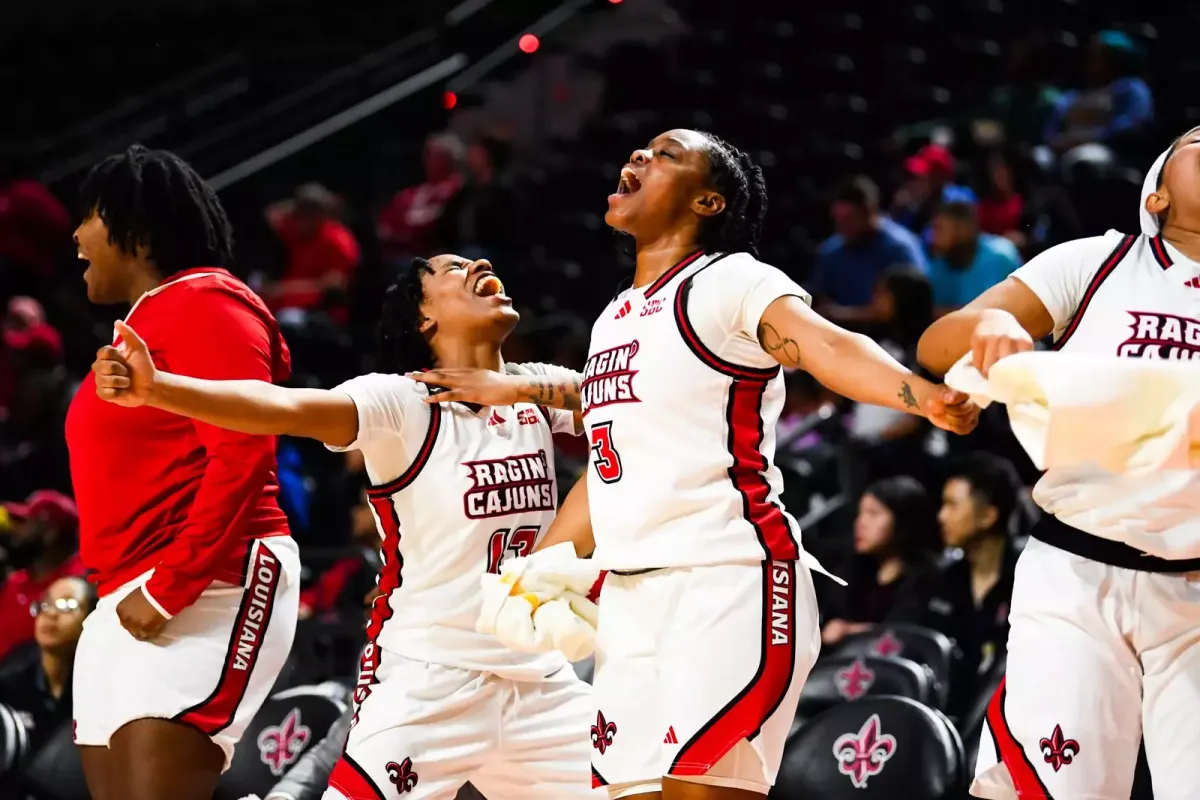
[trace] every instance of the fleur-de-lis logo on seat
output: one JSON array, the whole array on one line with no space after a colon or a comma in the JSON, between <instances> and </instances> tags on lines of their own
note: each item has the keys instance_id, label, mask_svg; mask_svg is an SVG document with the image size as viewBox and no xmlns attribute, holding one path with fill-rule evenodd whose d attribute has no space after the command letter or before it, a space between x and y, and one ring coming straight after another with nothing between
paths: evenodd
<instances>
[{"instance_id":1,"label":"fleur-de-lis logo on seat","mask_svg":"<svg viewBox=\"0 0 1200 800\"><path fill-rule=\"evenodd\" d=\"M399 762L389 762L385 766L390 782L396 786L398 795L410 792L418 784L419 776L414 770L411 758L406 758Z\"/></svg>"},{"instance_id":2,"label":"fleur-de-lis logo on seat","mask_svg":"<svg viewBox=\"0 0 1200 800\"><path fill-rule=\"evenodd\" d=\"M840 695L848 700L855 700L864 696L873 684L876 676L874 672L866 666L862 659L856 659L849 667L838 672L835 677L836 686Z\"/></svg>"},{"instance_id":3,"label":"fleur-de-lis logo on seat","mask_svg":"<svg viewBox=\"0 0 1200 800\"><path fill-rule=\"evenodd\" d=\"M602 712L598 712L596 722L591 727L591 739L593 747L602 755L613 743L615 734L617 733L617 727L615 723L607 721Z\"/></svg>"},{"instance_id":4,"label":"fleur-de-lis logo on seat","mask_svg":"<svg viewBox=\"0 0 1200 800\"><path fill-rule=\"evenodd\" d=\"M881 656L898 656L902 653L904 646L902 642L898 639L893 631L887 630L881 637L873 642L871 649L874 654Z\"/></svg>"},{"instance_id":5,"label":"fleur-de-lis logo on seat","mask_svg":"<svg viewBox=\"0 0 1200 800\"><path fill-rule=\"evenodd\" d=\"M278 726L264 728L257 739L261 761L269 767L273 775L280 776L284 773L286 767L296 762L309 742L311 735L310 729L302 724L299 708L293 708Z\"/></svg>"},{"instance_id":6,"label":"fleur-de-lis logo on seat","mask_svg":"<svg viewBox=\"0 0 1200 800\"><path fill-rule=\"evenodd\" d=\"M1055 772L1059 771L1063 766L1071 764L1074 758L1080 752L1080 745L1076 740L1065 738L1060 725L1056 725L1051 737L1041 739L1039 743L1045 762L1051 765Z\"/></svg>"},{"instance_id":7,"label":"fleur-de-lis logo on seat","mask_svg":"<svg viewBox=\"0 0 1200 800\"><path fill-rule=\"evenodd\" d=\"M869 777L880 773L888 760L894 755L896 748L896 739L891 735L882 733L879 715L874 713L856 734L847 733L839 737L833 745L833 752L839 763L839 771L848 776L855 787L860 789L866 788Z\"/></svg>"}]
</instances>

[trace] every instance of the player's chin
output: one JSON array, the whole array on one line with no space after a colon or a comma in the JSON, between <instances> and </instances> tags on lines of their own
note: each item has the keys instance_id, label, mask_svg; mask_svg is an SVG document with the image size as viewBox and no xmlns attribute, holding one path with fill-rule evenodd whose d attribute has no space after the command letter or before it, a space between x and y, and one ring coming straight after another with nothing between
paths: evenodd
<instances>
[{"instance_id":1,"label":"player's chin","mask_svg":"<svg viewBox=\"0 0 1200 800\"><path fill-rule=\"evenodd\" d=\"M628 224L632 217L630 206L630 195L610 195L609 200L609 205L604 217L605 224L614 230L624 233L629 233Z\"/></svg>"}]
</instances>

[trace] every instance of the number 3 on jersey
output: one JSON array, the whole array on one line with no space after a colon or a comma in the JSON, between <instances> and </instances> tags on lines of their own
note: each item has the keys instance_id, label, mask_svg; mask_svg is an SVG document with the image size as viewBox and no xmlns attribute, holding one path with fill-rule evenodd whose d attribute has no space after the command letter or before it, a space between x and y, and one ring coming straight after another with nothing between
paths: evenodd
<instances>
[{"instance_id":1,"label":"number 3 on jersey","mask_svg":"<svg viewBox=\"0 0 1200 800\"><path fill-rule=\"evenodd\" d=\"M599 477L606 483L613 483L619 481L623 475L623 471L619 455L613 445L612 439L611 422L607 422L590 427L590 434L591 449L594 454L593 464Z\"/></svg>"},{"instance_id":2,"label":"number 3 on jersey","mask_svg":"<svg viewBox=\"0 0 1200 800\"><path fill-rule=\"evenodd\" d=\"M528 556L532 551L540 531L538 526L524 526L514 530L502 529L495 531L491 536L489 544L487 573L498 574L503 561L512 558Z\"/></svg>"}]
</instances>

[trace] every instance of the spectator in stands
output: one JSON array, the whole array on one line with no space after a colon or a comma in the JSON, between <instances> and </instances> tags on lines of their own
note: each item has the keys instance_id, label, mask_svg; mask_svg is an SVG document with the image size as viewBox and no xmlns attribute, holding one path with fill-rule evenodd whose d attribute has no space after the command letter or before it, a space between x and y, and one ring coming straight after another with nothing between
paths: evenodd
<instances>
[{"instance_id":1,"label":"spectator in stands","mask_svg":"<svg viewBox=\"0 0 1200 800\"><path fill-rule=\"evenodd\" d=\"M872 319L877 323L872 333L880 345L899 362L915 371L921 370L916 360L916 347L921 335L934 319L933 291L929 279L921 272L912 266L897 266L889 269L881 275L876 285L870 308ZM862 448L861 453L866 463L868 480L889 475L917 473L922 462L927 423L919 417L886 407L857 404L850 416L850 436Z\"/></svg>"},{"instance_id":2,"label":"spectator in stands","mask_svg":"<svg viewBox=\"0 0 1200 800\"><path fill-rule=\"evenodd\" d=\"M976 206L967 202L952 202L943 205L934 216L930 246L929 276L932 283L935 304L942 313L961 307L1010 275L1022 262L1019 252L1012 242L1002 237L980 232Z\"/></svg>"},{"instance_id":3,"label":"spectator in stands","mask_svg":"<svg viewBox=\"0 0 1200 800\"><path fill-rule=\"evenodd\" d=\"M463 188L447 206L446 213L453 232L453 248L466 258L503 258L523 243L520 226L520 197L514 185L509 167L511 156L511 142L495 136L481 135L469 147L467 153L467 181Z\"/></svg>"},{"instance_id":4,"label":"spectator in stands","mask_svg":"<svg viewBox=\"0 0 1200 800\"><path fill-rule=\"evenodd\" d=\"M891 214L893 219L911 231L922 232L927 242L929 238L928 226L938 208L947 203L974 203L976 199L973 191L968 187L954 183L956 160L949 150L942 145L928 144L906 160L905 167L909 178L896 194Z\"/></svg>"},{"instance_id":5,"label":"spectator in stands","mask_svg":"<svg viewBox=\"0 0 1200 800\"><path fill-rule=\"evenodd\" d=\"M35 369L53 369L63 362L63 345L61 336L57 330L47 323L42 306L37 300L26 296L17 296L9 300L2 323L3 338L0 342L0 422L7 416L8 404L20 376Z\"/></svg>"},{"instance_id":6,"label":"spectator in stands","mask_svg":"<svg viewBox=\"0 0 1200 800\"><path fill-rule=\"evenodd\" d=\"M340 323L346 318L347 291L360 262L360 247L352 232L338 218L341 212L341 200L324 186L313 183L300 186L291 199L272 204L267 211L267 221L288 251L282 278L264 290L263 297L275 311L294 310L309 311L324 310Z\"/></svg>"},{"instance_id":7,"label":"spectator in stands","mask_svg":"<svg viewBox=\"0 0 1200 800\"><path fill-rule=\"evenodd\" d=\"M971 677L988 668L995 657L1006 650L1009 612L1017 554L1011 530L1018 502L1019 482L1013 466L1004 459L985 452L976 452L952 465L943 488L943 498L938 518L944 543L953 551L945 568L946 608L952 610L944 625L936 625L957 641L962 652L964 673Z\"/></svg>"},{"instance_id":8,"label":"spectator in stands","mask_svg":"<svg viewBox=\"0 0 1200 800\"><path fill-rule=\"evenodd\" d=\"M70 244L71 222L69 211L51 192L38 182L23 175L19 165L10 160L0 162L0 296L35 292L37 288L47 286L55 274L55 259Z\"/></svg>"},{"instance_id":9,"label":"spectator in stands","mask_svg":"<svg viewBox=\"0 0 1200 800\"><path fill-rule=\"evenodd\" d=\"M854 528L854 554L847 565L835 572L847 580L849 587L831 586L819 606L828 618L822 629L822 642L827 645L835 644L848 635L870 629L874 624L905 622L925 624L929 621L928 602L939 590L939 581L936 560L941 548L933 503L920 483L908 476L897 476L878 481L868 486L861 498Z\"/></svg>"},{"instance_id":10,"label":"spectator in stands","mask_svg":"<svg viewBox=\"0 0 1200 800\"><path fill-rule=\"evenodd\" d=\"M987 155L984 177L984 188L979 197L978 208L979 227L982 232L1007 238L1020 248L1026 239L1021 231L1025 206L1026 187L1020 185L1023 174L1017 168L1015 154L1010 149L996 148Z\"/></svg>"},{"instance_id":11,"label":"spectator in stands","mask_svg":"<svg viewBox=\"0 0 1200 800\"><path fill-rule=\"evenodd\" d=\"M972 135L979 144L993 145L1001 141L1012 145L1031 145L1041 143L1046 125L1063 93L1049 82L1050 70L1047 61L1047 44L1042 38L1034 36L1016 43L1010 48L1007 81L991 90L985 102L971 113Z\"/></svg>"},{"instance_id":12,"label":"spectator in stands","mask_svg":"<svg viewBox=\"0 0 1200 800\"><path fill-rule=\"evenodd\" d=\"M380 564L379 555L379 536L373 514L365 490L362 490L359 502L350 512L352 543L359 553L338 560L325 570L315 582L301 593L299 617L305 619L357 608L362 605L362 599L375 584Z\"/></svg>"},{"instance_id":13,"label":"spectator in stands","mask_svg":"<svg viewBox=\"0 0 1200 800\"><path fill-rule=\"evenodd\" d=\"M463 166L465 150L460 139L452 134L445 133L432 135L425 141L423 163L425 176L423 182L399 191L377 215L376 229L385 260L393 264L407 263L412 257L450 249L448 226L443 220L446 205L460 192L464 183Z\"/></svg>"},{"instance_id":14,"label":"spectator in stands","mask_svg":"<svg viewBox=\"0 0 1200 800\"><path fill-rule=\"evenodd\" d=\"M1086 89L1066 93L1060 100L1046 127L1045 142L1058 154L1064 156L1063 162L1066 167L1072 159L1068 152L1083 145L1101 144L1118 151L1125 145L1132 143L1152 122L1154 111L1151 90L1140 74L1144 68L1144 54L1140 46L1128 35L1120 31L1106 30L1096 35L1086 49L1084 65ZM1081 153L1080 157L1092 160L1091 156Z\"/></svg>"},{"instance_id":15,"label":"spectator in stands","mask_svg":"<svg viewBox=\"0 0 1200 800\"><path fill-rule=\"evenodd\" d=\"M44 592L37 595L21 611L34 628L37 653L6 665L0 673L0 702L18 710L30 734L30 753L36 753L44 740L72 718L71 675L75 652L86 616L95 608L96 590L81 577L63 577L52 582Z\"/></svg>"},{"instance_id":16,"label":"spectator in stands","mask_svg":"<svg viewBox=\"0 0 1200 800\"><path fill-rule=\"evenodd\" d=\"M10 571L0 586L0 661L14 649L34 638L35 625L27 610L55 582L64 577L81 575L85 572L77 554L78 513L74 502L62 494L52 491L37 491L23 503L9 502L1 505L0 546L4 552L5 567Z\"/></svg>"},{"instance_id":17,"label":"spectator in stands","mask_svg":"<svg viewBox=\"0 0 1200 800\"><path fill-rule=\"evenodd\" d=\"M835 234L820 244L814 272L808 288L818 300L822 313L844 324L861 324L879 321L873 318L872 294L882 273L889 268L899 265L911 265L924 270L925 258L918 236L881 213L878 186L866 176L856 176L844 183L837 191L831 205L831 213Z\"/></svg>"},{"instance_id":18,"label":"spectator in stands","mask_svg":"<svg viewBox=\"0 0 1200 800\"><path fill-rule=\"evenodd\" d=\"M0 426L0 488L9 497L23 497L38 489L51 489L70 492L69 459L65 441L62 434L67 402L67 377L63 370L34 369L21 371L9 397L6 425Z\"/></svg>"}]
</instances>

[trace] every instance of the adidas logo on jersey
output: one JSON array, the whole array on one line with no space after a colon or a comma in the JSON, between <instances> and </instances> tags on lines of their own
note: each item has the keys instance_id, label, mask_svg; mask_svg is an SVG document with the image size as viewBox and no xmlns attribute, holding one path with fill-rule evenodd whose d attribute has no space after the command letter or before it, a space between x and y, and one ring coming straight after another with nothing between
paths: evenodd
<instances>
[{"instance_id":1,"label":"adidas logo on jersey","mask_svg":"<svg viewBox=\"0 0 1200 800\"><path fill-rule=\"evenodd\" d=\"M1200 276L1192 278L1184 284L1187 287L1200 289Z\"/></svg>"},{"instance_id":2,"label":"adidas logo on jersey","mask_svg":"<svg viewBox=\"0 0 1200 800\"><path fill-rule=\"evenodd\" d=\"M488 425L501 425L506 421L501 417L499 416L498 412L494 409L488 421Z\"/></svg>"},{"instance_id":3,"label":"adidas logo on jersey","mask_svg":"<svg viewBox=\"0 0 1200 800\"><path fill-rule=\"evenodd\" d=\"M669 727L664 739L664 744L678 744L678 740L675 732L673 726L669 726Z\"/></svg>"},{"instance_id":4,"label":"adidas logo on jersey","mask_svg":"<svg viewBox=\"0 0 1200 800\"><path fill-rule=\"evenodd\" d=\"M628 314L631 310L631 304L629 300L626 300L622 306L613 318L618 320L622 318Z\"/></svg>"}]
</instances>

